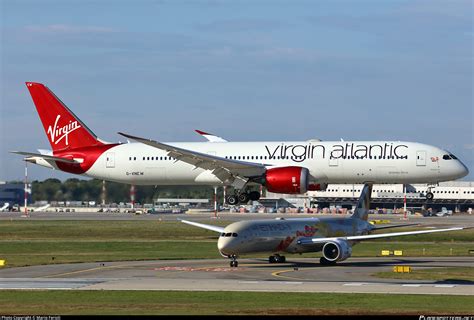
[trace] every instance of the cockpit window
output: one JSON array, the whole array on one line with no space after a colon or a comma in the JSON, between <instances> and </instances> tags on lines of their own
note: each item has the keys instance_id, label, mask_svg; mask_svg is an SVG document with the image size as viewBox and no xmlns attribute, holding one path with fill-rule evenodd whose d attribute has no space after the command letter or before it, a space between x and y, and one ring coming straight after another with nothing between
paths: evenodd
<instances>
[{"instance_id":1,"label":"cockpit window","mask_svg":"<svg viewBox=\"0 0 474 320\"><path fill-rule=\"evenodd\" d=\"M453 159L458 160L458 158L452 154L449 154L449 156Z\"/></svg>"},{"instance_id":2,"label":"cockpit window","mask_svg":"<svg viewBox=\"0 0 474 320\"><path fill-rule=\"evenodd\" d=\"M449 156L451 155L446 154L444 156L443 154L443 159L446 160L450 160L453 159Z\"/></svg>"},{"instance_id":3,"label":"cockpit window","mask_svg":"<svg viewBox=\"0 0 474 320\"><path fill-rule=\"evenodd\" d=\"M221 232L220 237L238 237L238 234L236 233L222 233Z\"/></svg>"}]
</instances>

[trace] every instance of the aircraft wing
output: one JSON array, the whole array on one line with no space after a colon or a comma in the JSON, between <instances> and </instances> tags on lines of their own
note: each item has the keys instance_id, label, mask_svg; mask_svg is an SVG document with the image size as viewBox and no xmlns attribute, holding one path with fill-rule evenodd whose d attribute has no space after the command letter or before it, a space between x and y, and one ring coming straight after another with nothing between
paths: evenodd
<instances>
[{"instance_id":1,"label":"aircraft wing","mask_svg":"<svg viewBox=\"0 0 474 320\"><path fill-rule=\"evenodd\" d=\"M242 188L250 177L257 177L263 175L266 170L265 166L262 164L228 159L198 152L169 145L149 139L134 136L119 132L119 134L125 137L145 144L168 152L168 155L176 159L195 166L197 168L201 168L207 170L211 170L214 175L223 182L228 182L238 188Z\"/></svg>"},{"instance_id":2,"label":"aircraft wing","mask_svg":"<svg viewBox=\"0 0 474 320\"><path fill-rule=\"evenodd\" d=\"M351 236L319 238L305 238L298 240L298 244L304 245L319 244L337 240L354 241L359 241L375 239L382 238L387 238L399 236L413 235L422 234L441 232L456 231L470 228L457 227L452 228L442 229L427 230L400 232L367 235Z\"/></svg>"},{"instance_id":3,"label":"aircraft wing","mask_svg":"<svg viewBox=\"0 0 474 320\"><path fill-rule=\"evenodd\" d=\"M223 233L224 232L224 228L216 226L204 224L199 223L185 220L180 220L181 222L194 226L209 230L214 231L219 233Z\"/></svg>"},{"instance_id":4,"label":"aircraft wing","mask_svg":"<svg viewBox=\"0 0 474 320\"><path fill-rule=\"evenodd\" d=\"M26 157L35 157L42 158L47 161L56 161L73 164L79 163L81 162L71 159L63 158L54 156L36 153L27 152L17 151L9 151L12 153L28 156Z\"/></svg>"},{"instance_id":5,"label":"aircraft wing","mask_svg":"<svg viewBox=\"0 0 474 320\"><path fill-rule=\"evenodd\" d=\"M228 141L220 137L213 134L209 133L199 130L195 130L197 133L205 138L210 142L228 142Z\"/></svg>"}]
</instances>

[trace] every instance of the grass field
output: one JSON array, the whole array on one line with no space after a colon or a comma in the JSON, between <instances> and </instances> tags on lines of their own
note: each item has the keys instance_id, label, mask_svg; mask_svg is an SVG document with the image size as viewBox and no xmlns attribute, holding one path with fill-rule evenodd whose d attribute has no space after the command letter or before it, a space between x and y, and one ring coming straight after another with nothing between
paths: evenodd
<instances>
[{"instance_id":1,"label":"grass field","mask_svg":"<svg viewBox=\"0 0 474 320\"><path fill-rule=\"evenodd\" d=\"M441 267L439 268L431 268L419 269L415 268L409 273L382 272L374 274L376 276L382 278L400 279L407 280L434 280L441 281L454 280L459 281L474 282L474 267L447 267L445 268Z\"/></svg>"},{"instance_id":2,"label":"grass field","mask_svg":"<svg viewBox=\"0 0 474 320\"><path fill-rule=\"evenodd\" d=\"M1 291L0 308L3 314L35 314L112 315L130 314L141 315L151 314L166 315L186 314L191 315L321 315L388 314L430 314L473 314L474 296L399 295L377 294L286 293L224 292L131 291ZM399 311L402 305L404 310Z\"/></svg>"},{"instance_id":3,"label":"grass field","mask_svg":"<svg viewBox=\"0 0 474 320\"><path fill-rule=\"evenodd\" d=\"M192 227L176 221L64 221L44 220L40 221L0 221L0 259L7 259L7 267L59 263L137 260L160 259L178 259L221 258L217 250L217 236L214 232ZM474 234L471 229L463 231L404 237L391 241L386 239L366 242L354 246L353 257L373 257L379 255L381 250L403 250L405 256L456 256L469 255L468 251L474 249ZM213 220L207 223L224 226L230 222ZM318 257L318 254L305 254L304 257ZM262 257L266 255L253 255L248 257Z\"/></svg>"}]
</instances>

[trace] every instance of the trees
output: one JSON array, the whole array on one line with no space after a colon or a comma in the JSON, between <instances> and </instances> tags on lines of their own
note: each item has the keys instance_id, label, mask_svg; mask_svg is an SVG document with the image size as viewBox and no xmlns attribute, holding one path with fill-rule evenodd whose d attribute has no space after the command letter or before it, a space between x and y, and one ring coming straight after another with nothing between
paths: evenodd
<instances>
[{"instance_id":1,"label":"trees","mask_svg":"<svg viewBox=\"0 0 474 320\"><path fill-rule=\"evenodd\" d=\"M101 204L102 186L102 180L93 179L87 180L83 180L75 178L71 178L62 182L57 179L47 179L43 181L32 181L32 201L39 201L44 200L49 201L94 201ZM204 198L213 199L213 188L205 186L136 186L136 192L135 201L142 203L153 203L153 200L159 198ZM130 202L130 185L112 182L106 182L106 202L111 203Z\"/></svg>"}]
</instances>

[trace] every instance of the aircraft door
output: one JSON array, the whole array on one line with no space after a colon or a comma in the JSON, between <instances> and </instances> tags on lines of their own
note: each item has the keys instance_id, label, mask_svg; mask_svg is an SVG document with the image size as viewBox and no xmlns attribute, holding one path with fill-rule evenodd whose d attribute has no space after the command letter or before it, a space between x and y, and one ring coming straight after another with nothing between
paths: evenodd
<instances>
[{"instance_id":1,"label":"aircraft door","mask_svg":"<svg viewBox=\"0 0 474 320\"><path fill-rule=\"evenodd\" d=\"M106 168L115 168L115 153L113 152L110 152L106 153Z\"/></svg>"},{"instance_id":2,"label":"aircraft door","mask_svg":"<svg viewBox=\"0 0 474 320\"><path fill-rule=\"evenodd\" d=\"M417 151L417 155L416 164L418 166L426 166L426 151Z\"/></svg>"}]
</instances>

